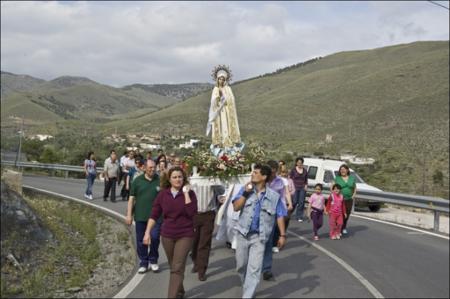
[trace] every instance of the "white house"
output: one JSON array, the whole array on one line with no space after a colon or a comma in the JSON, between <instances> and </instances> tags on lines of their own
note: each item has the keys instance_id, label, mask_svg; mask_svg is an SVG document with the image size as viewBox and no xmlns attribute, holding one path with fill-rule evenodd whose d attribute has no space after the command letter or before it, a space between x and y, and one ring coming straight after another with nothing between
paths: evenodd
<instances>
[{"instance_id":1,"label":"white house","mask_svg":"<svg viewBox=\"0 0 450 299\"><path fill-rule=\"evenodd\" d=\"M30 135L29 139L35 140L36 139L37 139L41 141L43 141L48 139L55 138L51 135L41 134L38 134L34 135Z\"/></svg>"},{"instance_id":2,"label":"white house","mask_svg":"<svg viewBox=\"0 0 450 299\"><path fill-rule=\"evenodd\" d=\"M188 142L183 143L179 145L179 148L186 148L184 149L194 148L194 146L201 140L195 139L190 139L190 141Z\"/></svg>"},{"instance_id":3,"label":"white house","mask_svg":"<svg viewBox=\"0 0 450 299\"><path fill-rule=\"evenodd\" d=\"M156 150L161 148L162 147L158 144L141 143L140 142L139 146L141 149L150 150Z\"/></svg>"}]
</instances>

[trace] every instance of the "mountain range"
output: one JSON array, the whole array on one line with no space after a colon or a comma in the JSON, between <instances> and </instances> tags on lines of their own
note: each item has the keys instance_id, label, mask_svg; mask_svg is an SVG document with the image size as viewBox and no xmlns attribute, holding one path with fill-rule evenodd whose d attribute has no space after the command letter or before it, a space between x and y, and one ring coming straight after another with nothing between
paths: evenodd
<instances>
[{"instance_id":1,"label":"mountain range","mask_svg":"<svg viewBox=\"0 0 450 299\"><path fill-rule=\"evenodd\" d=\"M51 122L69 120L76 120L96 122L105 122L113 119L135 117L156 111L185 99L206 89L210 89L211 84L201 83L155 85L135 84L119 88L98 83L88 78L82 77L64 76L48 81L26 75L19 75L1 71L1 90L2 122L14 117L24 117L29 123L38 124L43 124Z\"/></svg>"}]
</instances>

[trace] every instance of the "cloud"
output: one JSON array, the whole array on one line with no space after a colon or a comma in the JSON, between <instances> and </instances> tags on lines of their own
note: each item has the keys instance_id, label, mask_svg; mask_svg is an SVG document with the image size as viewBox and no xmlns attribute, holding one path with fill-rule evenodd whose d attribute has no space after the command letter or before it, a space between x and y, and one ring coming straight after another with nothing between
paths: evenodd
<instances>
[{"instance_id":1,"label":"cloud","mask_svg":"<svg viewBox=\"0 0 450 299\"><path fill-rule=\"evenodd\" d=\"M1 70L30 75L45 79L51 79L63 75L85 76L102 83L117 86L135 83L165 83L204 82L210 80L209 74L215 64L229 64L237 81L312 58L346 50L366 49L419 40L448 40L448 12L425 2L319 2L114 2L52 2L1 2Z\"/></svg>"}]
</instances>

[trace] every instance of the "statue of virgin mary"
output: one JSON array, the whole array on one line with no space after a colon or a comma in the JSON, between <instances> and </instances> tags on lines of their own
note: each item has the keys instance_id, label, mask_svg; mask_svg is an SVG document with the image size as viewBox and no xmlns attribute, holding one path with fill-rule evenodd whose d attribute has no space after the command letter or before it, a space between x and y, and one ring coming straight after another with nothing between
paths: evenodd
<instances>
[{"instance_id":1,"label":"statue of virgin mary","mask_svg":"<svg viewBox=\"0 0 450 299\"><path fill-rule=\"evenodd\" d=\"M212 91L206 135L208 136L211 131L212 137L211 151L217 156L224 153L232 153L243 150L244 145L241 141L234 96L231 88L229 85L232 75L230 69L226 66L220 65L213 68L212 77L216 83Z\"/></svg>"}]
</instances>

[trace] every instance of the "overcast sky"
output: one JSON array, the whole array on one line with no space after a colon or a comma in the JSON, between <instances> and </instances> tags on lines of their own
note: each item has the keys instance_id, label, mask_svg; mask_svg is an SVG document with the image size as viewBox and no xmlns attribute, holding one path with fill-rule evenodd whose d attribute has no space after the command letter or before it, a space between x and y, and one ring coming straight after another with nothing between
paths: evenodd
<instances>
[{"instance_id":1,"label":"overcast sky","mask_svg":"<svg viewBox=\"0 0 450 299\"><path fill-rule=\"evenodd\" d=\"M1 1L1 70L19 74L26 74L48 80L64 75L83 76L101 83L119 87L129 84L211 82L211 69L219 63L231 66L235 81L255 76L319 56L323 56L342 51L368 49L415 41L449 40L449 11L429 2L193 2L25 2ZM449 6L448 1L439 1L441 5Z\"/></svg>"}]
</instances>

